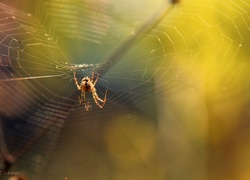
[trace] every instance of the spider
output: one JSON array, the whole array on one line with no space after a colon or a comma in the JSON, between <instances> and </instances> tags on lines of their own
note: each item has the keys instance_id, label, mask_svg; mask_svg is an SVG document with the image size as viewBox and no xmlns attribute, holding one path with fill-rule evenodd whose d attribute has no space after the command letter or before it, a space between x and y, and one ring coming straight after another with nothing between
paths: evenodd
<instances>
[{"instance_id":1,"label":"spider","mask_svg":"<svg viewBox=\"0 0 250 180\"><path fill-rule=\"evenodd\" d=\"M90 78L87 76L86 76L83 78L82 79L80 85L79 84L76 75L76 71L74 71L74 77L75 83L77 87L81 92L80 96L78 97L79 99L80 106L82 106L84 104L86 111L89 111L89 107L90 107L89 103L86 102L86 92L91 92L93 97L93 99L97 106L101 107L102 109L106 102L107 88L106 90L103 101L101 98L100 99L96 91L95 86L99 78L99 75L97 76L95 80L94 79L94 71L92 71L92 77ZM102 106L99 102L98 101L102 102Z\"/></svg>"}]
</instances>

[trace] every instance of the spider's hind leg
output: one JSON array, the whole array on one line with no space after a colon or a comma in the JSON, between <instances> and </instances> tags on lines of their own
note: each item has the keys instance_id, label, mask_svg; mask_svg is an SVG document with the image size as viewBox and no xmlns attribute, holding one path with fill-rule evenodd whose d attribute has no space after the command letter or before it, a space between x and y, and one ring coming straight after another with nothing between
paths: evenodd
<instances>
[{"instance_id":1,"label":"spider's hind leg","mask_svg":"<svg viewBox=\"0 0 250 180\"><path fill-rule=\"evenodd\" d=\"M97 105L101 108L103 108L103 107L105 104L106 102L107 90L107 88L104 96L104 98L102 101L101 97L100 99L97 93L96 92L96 91L92 93L94 101L95 101L96 105ZM104 104L100 105L100 103L98 101L102 102Z\"/></svg>"},{"instance_id":2,"label":"spider's hind leg","mask_svg":"<svg viewBox=\"0 0 250 180\"><path fill-rule=\"evenodd\" d=\"M88 101L86 102L84 102L86 111L90 111L89 110L91 107L90 102Z\"/></svg>"},{"instance_id":3,"label":"spider's hind leg","mask_svg":"<svg viewBox=\"0 0 250 180\"><path fill-rule=\"evenodd\" d=\"M82 106L83 102L82 98L79 96L78 95L79 105Z\"/></svg>"}]
</instances>

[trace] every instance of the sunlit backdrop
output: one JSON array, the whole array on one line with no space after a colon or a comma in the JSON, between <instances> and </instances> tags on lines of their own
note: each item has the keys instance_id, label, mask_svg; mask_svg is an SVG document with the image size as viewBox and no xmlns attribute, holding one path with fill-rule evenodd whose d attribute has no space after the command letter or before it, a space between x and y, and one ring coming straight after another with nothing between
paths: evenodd
<instances>
[{"instance_id":1,"label":"sunlit backdrop","mask_svg":"<svg viewBox=\"0 0 250 180\"><path fill-rule=\"evenodd\" d=\"M0 0L0 133L1 151L0 172L6 172L1 175L4 179L10 179L12 174L21 174L29 179L43 180L57 179L78 180L82 179L121 180L164 180L168 179L181 180L191 179L196 180L211 179L244 180L250 178L250 157L249 88L250 80L249 71L250 21L249 0L184 0L177 3L160 0L128 0L99 0L95 1L85 0L38 0L34 1ZM78 97L79 93L73 78L75 73L79 82L84 76L100 77L95 86L99 97L103 99L107 89L107 101L103 108L98 108L90 92L86 96L90 111L79 105Z\"/></svg>"}]
</instances>

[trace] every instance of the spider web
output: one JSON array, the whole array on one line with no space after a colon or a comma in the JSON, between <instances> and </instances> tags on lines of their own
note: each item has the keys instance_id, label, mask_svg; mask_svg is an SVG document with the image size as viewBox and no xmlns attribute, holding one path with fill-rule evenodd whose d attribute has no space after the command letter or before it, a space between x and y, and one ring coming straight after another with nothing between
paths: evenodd
<instances>
[{"instance_id":1,"label":"spider web","mask_svg":"<svg viewBox=\"0 0 250 180\"><path fill-rule=\"evenodd\" d=\"M205 159L204 150L197 159L192 153L205 148L208 142L200 142L208 136L207 123L202 118L206 119L212 105L222 102L230 96L240 93L247 95L249 80L248 65L250 29L249 4L248 0L227 0L223 1L207 0L195 0L185 1L172 5L162 1L122 2L103 0L96 1L38 0L34 5L31 13L27 8L20 9L17 2L0 3L0 116L2 132L0 135L2 164L0 170L6 168L6 161L17 171L22 171L33 179L46 179L44 172L51 178L71 176L72 178L81 179L81 174L74 168L62 173L71 162L87 167L83 162L88 161L94 165L98 164L100 173L93 174L85 169L87 179L99 179L104 174L107 179L121 179L120 175L131 171L118 169L114 174L110 173L112 158L124 162L110 142L113 138L107 135L107 130L116 133L116 127L108 126L116 119L122 117L128 122L124 124L118 124L117 128L134 131L129 125L138 127L138 131L147 137L156 134L165 138L163 143L157 146L171 145L167 152L160 150L158 159L171 160L177 162L170 168L168 162L148 160L147 156L135 161L141 165L139 169L132 171L132 176L141 179L143 172L148 171L148 176L143 178L157 177L159 179L170 177L181 180L178 169L188 176L195 177L199 175L188 174L192 168L200 168L198 159ZM108 88L107 102L103 109L96 106L89 93L87 98L92 107L90 112L86 112L78 103L78 92L73 81L73 70L64 68L80 64L93 65L76 71L79 80L85 76L91 76L92 70L100 78L96 86L98 96L102 99ZM103 151L99 152L104 146L114 154L108 156ZM92 67L101 67L107 62L111 62L110 66L105 70ZM188 162L188 157L192 158L194 165L190 167L184 165ZM160 22L151 27L148 19ZM183 161L172 158L180 154L183 156ZM221 115L216 109L212 112L222 119ZM145 146L146 143L141 146L153 151L151 145ZM139 145L134 145L137 152L141 153ZM153 126L157 126L157 133L152 133ZM145 31L138 32L139 27L145 27ZM200 130L193 129L196 124L200 125ZM82 147L85 155L73 152L79 152ZM81 141L72 142L71 139L85 139ZM60 166L62 170L56 170L52 166ZM169 166L169 172L165 172L164 166ZM224 93L223 100L217 91ZM195 111L197 115L192 115L189 111ZM164 13L170 6L172 10ZM142 156L150 154L143 151ZM195 146L190 141L200 144ZM180 150L186 148L185 154ZM153 163L157 170L151 167ZM205 162L201 167L206 168ZM203 172L198 179L202 179ZM137 121L143 124L135 124ZM102 140L103 135L106 139Z\"/></svg>"}]
</instances>

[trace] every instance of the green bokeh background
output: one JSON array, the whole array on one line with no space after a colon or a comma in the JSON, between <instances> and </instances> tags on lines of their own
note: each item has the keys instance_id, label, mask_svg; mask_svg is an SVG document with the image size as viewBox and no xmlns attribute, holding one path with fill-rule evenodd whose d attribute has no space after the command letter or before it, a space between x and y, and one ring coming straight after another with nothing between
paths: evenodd
<instances>
[{"instance_id":1,"label":"green bokeh background","mask_svg":"<svg viewBox=\"0 0 250 180\"><path fill-rule=\"evenodd\" d=\"M121 60L106 73L102 78L109 83L109 101L102 110L96 109L87 113L75 103L60 132L56 141L52 143L46 154L34 155L33 151L41 147L37 146L26 153L25 157L30 157L29 161L21 156L13 168L16 171L21 172L31 179L62 179L77 180L81 179L148 180L184 180L188 179L195 180L211 179L244 180L249 178L250 157L249 128L249 52L248 48L250 44L249 23L249 1L225 0L220 1L212 0L183 0L170 11L154 29L147 34L142 34L142 40L131 44L130 51L122 56ZM58 62L81 63L98 63L116 50L117 46L133 34L140 25L164 3L159 0L135 1L74 1L58 0L56 5L54 0L38 1L13 1L0 1L16 8L32 14L39 20L51 39L59 48L58 52L51 51L51 58L56 57ZM60 87L62 92L71 92L75 85L67 79L55 82L50 79L45 79L40 82L55 93L44 95L50 98L54 96ZM16 110L21 107L12 104L0 112L8 116L19 116L29 108L23 107L21 112ZM49 54L47 48L36 47L43 54ZM20 98L24 101L29 101L16 95L16 99ZM40 69L46 76L47 70ZM46 104L46 100L36 100ZM38 73L30 71L30 75ZM29 163L33 160L33 166Z\"/></svg>"}]
</instances>

